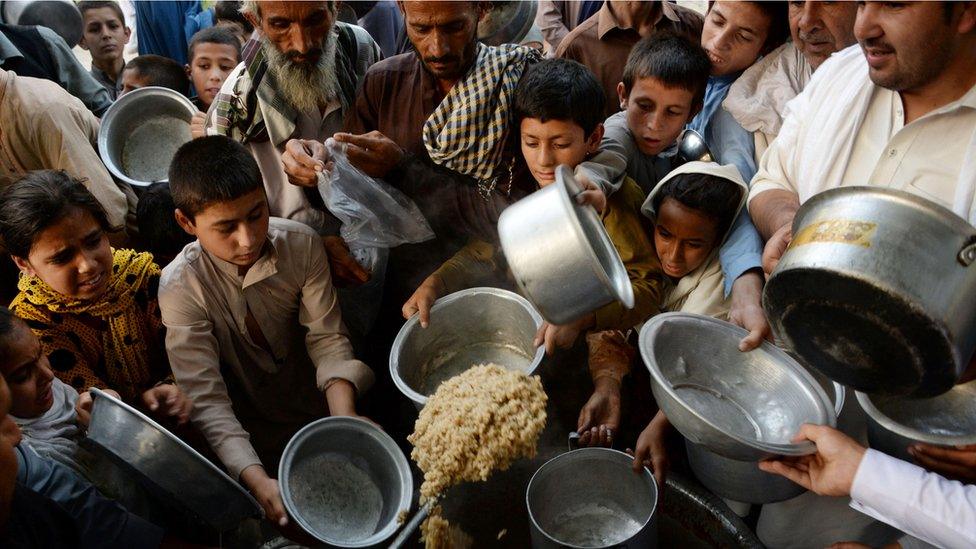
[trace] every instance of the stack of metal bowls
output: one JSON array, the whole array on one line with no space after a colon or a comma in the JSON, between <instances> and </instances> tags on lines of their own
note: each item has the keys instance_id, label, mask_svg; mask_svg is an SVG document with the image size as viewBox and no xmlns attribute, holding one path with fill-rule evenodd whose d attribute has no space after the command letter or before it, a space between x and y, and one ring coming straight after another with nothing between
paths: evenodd
<instances>
[{"instance_id":1,"label":"stack of metal bowls","mask_svg":"<svg viewBox=\"0 0 976 549\"><path fill-rule=\"evenodd\" d=\"M376 426L362 419L347 417L329 417L311 423L298 432L287 445L280 461L278 478L283 502L289 514L302 528L322 542L337 547L355 548L379 546L398 530L401 516L410 509L413 493L413 480L408 462L392 438Z\"/></svg>"},{"instance_id":2,"label":"stack of metal bowls","mask_svg":"<svg viewBox=\"0 0 976 549\"><path fill-rule=\"evenodd\" d=\"M190 122L197 109L186 97L176 91L161 87L143 87L123 95L107 110L101 121L98 138L99 153L104 163L115 177L135 187L145 187L155 182L168 180L168 172L171 161L179 147L191 140Z\"/></svg>"},{"instance_id":3,"label":"stack of metal bowls","mask_svg":"<svg viewBox=\"0 0 976 549\"><path fill-rule=\"evenodd\" d=\"M399 390L420 409L442 382L477 365L491 363L529 374L533 373L544 357L544 349L533 344L534 337L543 320L529 302L517 294L497 288L471 288L454 293L437 300L431 309L428 328L422 328L416 315L406 322L394 340L390 357L390 368L392 379Z\"/></svg>"}]
</instances>

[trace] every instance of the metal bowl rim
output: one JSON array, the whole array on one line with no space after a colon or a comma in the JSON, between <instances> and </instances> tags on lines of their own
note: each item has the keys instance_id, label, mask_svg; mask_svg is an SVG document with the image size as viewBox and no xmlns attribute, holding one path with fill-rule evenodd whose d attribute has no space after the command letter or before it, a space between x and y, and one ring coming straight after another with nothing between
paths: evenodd
<instances>
[{"instance_id":1,"label":"metal bowl rim","mask_svg":"<svg viewBox=\"0 0 976 549\"><path fill-rule=\"evenodd\" d=\"M343 428L366 434L379 442L392 457L401 478L401 487L406 488L401 494L399 505L400 511L411 508L413 493L413 477L410 471L410 466L402 452L391 437L379 428L364 419L346 416L331 416L316 420L303 427L291 438L283 451L278 470L278 479L282 501L288 513L303 529L321 542L347 548L369 547L383 542L399 530L400 525L381 538L379 532L357 542L337 541L323 538L313 531L302 515L296 512L297 507L292 500L288 477L297 448L313 435L326 428ZM399 518L395 515L391 522L396 522ZM388 527L389 521L383 529Z\"/></svg>"},{"instance_id":2,"label":"metal bowl rim","mask_svg":"<svg viewBox=\"0 0 976 549\"><path fill-rule=\"evenodd\" d=\"M198 111L191 101L182 94L174 90L160 86L146 86L132 91L120 97L106 110L100 121L97 139L98 153L103 163L116 178L120 179L131 186L146 187L157 181L148 182L136 180L126 175L115 163L108 160L108 135L102 129L110 126L116 113L126 108L128 104L138 100L147 95L163 96L172 99L186 107L191 117ZM161 182L168 181L168 178L159 181Z\"/></svg>"},{"instance_id":3,"label":"metal bowl rim","mask_svg":"<svg viewBox=\"0 0 976 549\"><path fill-rule=\"evenodd\" d=\"M722 329L743 337L749 333L744 329L712 317L679 311L663 313L653 316L642 328L639 335L639 347L646 366L652 377L653 385L666 392L668 396L699 421L705 424L709 429L748 447L770 453L791 456L808 455L816 452L816 447L812 442L794 443L773 443L744 438L734 433L725 432L684 402L674 391L648 350L646 342L661 329L664 324L672 319L691 319L713 324ZM805 381L811 391L818 397L824 412L825 425L836 426L836 416L834 406L818 381L803 367L782 350L764 340L759 347L751 352L761 349L774 358L776 363L783 365Z\"/></svg>"},{"instance_id":4,"label":"metal bowl rim","mask_svg":"<svg viewBox=\"0 0 976 549\"><path fill-rule=\"evenodd\" d=\"M431 315L435 311L443 308L458 300L465 298L471 295L488 294L514 301L523 306L530 315L535 324L537 329L543 324L543 318L533 305L524 297L516 293L499 288L487 287L474 287L451 293L436 300L431 308ZM419 323L419 315L415 314L406 321L399 331L392 345L389 361L390 372L394 383L399 390L413 402L421 407L425 405L429 397L422 395L409 386L403 379L399 372L399 352L408 334L416 330ZM544 346L539 346L529 368L525 371L526 375L532 375L538 367L545 355Z\"/></svg>"},{"instance_id":5,"label":"metal bowl rim","mask_svg":"<svg viewBox=\"0 0 976 549\"><path fill-rule=\"evenodd\" d=\"M95 399L102 398L131 414L144 421L182 449L188 452L207 468L215 473L249 501L263 519L264 511L255 498L237 482L194 449L150 418L133 407L99 389L92 387L90 391ZM94 400L93 407L92 421L94 421Z\"/></svg>"},{"instance_id":6,"label":"metal bowl rim","mask_svg":"<svg viewBox=\"0 0 976 549\"><path fill-rule=\"evenodd\" d=\"M588 549L588 546L572 545L554 538L544 529L538 523L533 513L529 498L530 491L537 478L544 469L555 463L572 455L577 455L581 452L589 454L604 454L624 465L630 470L634 458L630 455L615 449L600 447L588 447L569 451L549 459L537 469L528 482L525 494L526 509L531 524L549 540L557 544L561 547L567 547L573 549ZM642 476L652 488L654 502L647 519L642 523L640 528L635 534L644 530L656 517L660 495L656 480L647 466L643 466Z\"/></svg>"},{"instance_id":7,"label":"metal bowl rim","mask_svg":"<svg viewBox=\"0 0 976 549\"><path fill-rule=\"evenodd\" d=\"M869 416L882 427L896 435L909 439L925 443L944 446L976 444L976 434L967 436L951 437L934 435L909 427L897 422L879 410L872 402L869 394L856 390L856 397L860 405ZM965 383L976 385L976 380Z\"/></svg>"}]
</instances>

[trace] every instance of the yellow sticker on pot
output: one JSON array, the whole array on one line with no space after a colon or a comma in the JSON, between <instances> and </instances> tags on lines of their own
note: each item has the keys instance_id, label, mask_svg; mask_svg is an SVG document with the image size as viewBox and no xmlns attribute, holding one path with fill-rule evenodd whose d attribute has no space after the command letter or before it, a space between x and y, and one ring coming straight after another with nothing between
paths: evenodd
<instances>
[{"instance_id":1,"label":"yellow sticker on pot","mask_svg":"<svg viewBox=\"0 0 976 549\"><path fill-rule=\"evenodd\" d=\"M871 222L844 220L827 220L814 223L802 228L793 238L790 244L791 248L813 243L841 243L859 246L867 248L878 224Z\"/></svg>"}]
</instances>

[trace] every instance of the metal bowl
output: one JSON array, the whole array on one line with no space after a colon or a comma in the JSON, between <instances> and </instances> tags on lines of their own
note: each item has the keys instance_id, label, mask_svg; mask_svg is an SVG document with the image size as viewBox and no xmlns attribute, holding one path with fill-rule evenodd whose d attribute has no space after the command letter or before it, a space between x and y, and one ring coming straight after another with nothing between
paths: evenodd
<instances>
[{"instance_id":1,"label":"metal bowl","mask_svg":"<svg viewBox=\"0 0 976 549\"><path fill-rule=\"evenodd\" d=\"M653 392L658 405L677 429L689 440L723 456L742 461L755 461L779 455L803 455L816 452L812 442L796 444L789 442L803 423L836 425L836 416L829 398L816 379L782 350L767 342L747 353L738 351L738 341L748 333L743 329L713 318L689 313L674 312L656 315L640 331L639 348L651 376Z\"/></svg>"},{"instance_id":2,"label":"metal bowl","mask_svg":"<svg viewBox=\"0 0 976 549\"><path fill-rule=\"evenodd\" d=\"M516 1L494 1L485 16L478 24L478 40L488 45L497 46L505 44L519 44L526 37L533 25L537 11L537 2L533 0L520 0Z\"/></svg>"},{"instance_id":3,"label":"metal bowl","mask_svg":"<svg viewBox=\"0 0 976 549\"><path fill-rule=\"evenodd\" d=\"M656 514L658 491L654 478L646 468L638 475L631 468L632 458L622 452L605 448L585 448L565 453L548 461L538 469L529 482L526 493L533 548L566 547L576 548L617 547L656 547Z\"/></svg>"},{"instance_id":4,"label":"metal bowl","mask_svg":"<svg viewBox=\"0 0 976 549\"><path fill-rule=\"evenodd\" d=\"M236 482L197 452L157 423L123 402L97 389L91 389L93 404L87 440L126 469L135 472L149 490L164 500L175 504L218 531L223 532L235 528L244 518L262 516L262 511L255 500Z\"/></svg>"},{"instance_id":5,"label":"metal bowl","mask_svg":"<svg viewBox=\"0 0 976 549\"><path fill-rule=\"evenodd\" d=\"M687 128L681 132L677 140L677 164L683 164L689 162L695 161L712 162L713 158L705 140L702 135L694 130Z\"/></svg>"},{"instance_id":6,"label":"metal bowl","mask_svg":"<svg viewBox=\"0 0 976 549\"><path fill-rule=\"evenodd\" d=\"M529 302L517 294L502 289L482 287L463 290L438 299L431 309L429 327L422 328L416 315L406 322L395 339L390 353L390 368L392 379L399 390L420 408L442 382L476 365L491 363L532 374L544 357L544 349L533 345L534 334L542 324L542 319Z\"/></svg>"},{"instance_id":7,"label":"metal bowl","mask_svg":"<svg viewBox=\"0 0 976 549\"><path fill-rule=\"evenodd\" d=\"M122 96L107 110L101 121L98 137L99 156L114 176L131 185L142 187L158 181L167 181L170 162L180 146L191 140L190 122L197 109L184 95L167 88L151 86L137 89Z\"/></svg>"},{"instance_id":8,"label":"metal bowl","mask_svg":"<svg viewBox=\"0 0 976 549\"><path fill-rule=\"evenodd\" d=\"M388 539L398 529L400 512L409 511L413 495L413 480L408 462L392 438L376 426L362 419L347 417L329 417L312 422L297 432L285 447L279 466L278 479L283 502L289 514L301 527L321 541L334 546L352 548L376 546Z\"/></svg>"},{"instance_id":9,"label":"metal bowl","mask_svg":"<svg viewBox=\"0 0 976 549\"><path fill-rule=\"evenodd\" d=\"M733 460L716 454L701 446L685 440L690 468L701 483L716 495L731 500L755 504L763 504L784 501L802 494L806 489L781 476L765 472L759 469L756 462ZM846 400L846 388L811 369L807 371L817 380L831 398L835 415L839 417Z\"/></svg>"},{"instance_id":10,"label":"metal bowl","mask_svg":"<svg viewBox=\"0 0 976 549\"><path fill-rule=\"evenodd\" d=\"M25 26L38 25L47 27L64 39L68 46L72 48L78 44L83 35L83 17L73 1L69 0L5 0L1 3L2 21L8 24Z\"/></svg>"},{"instance_id":11,"label":"metal bowl","mask_svg":"<svg viewBox=\"0 0 976 549\"><path fill-rule=\"evenodd\" d=\"M968 445L976 444L976 380L954 386L950 391L936 397L923 399L873 395L856 392L858 401L868 416L868 438L870 447L907 461L913 461L907 450L910 444L921 443L943 446Z\"/></svg>"},{"instance_id":12,"label":"metal bowl","mask_svg":"<svg viewBox=\"0 0 976 549\"><path fill-rule=\"evenodd\" d=\"M500 242L510 269L522 294L537 307L544 318L554 324L566 324L613 301L619 301L629 309L634 305L633 289L625 268L597 213L592 206L578 204L575 198L580 190L570 169L564 165L556 168L556 181L506 208L499 217L498 228Z\"/></svg>"}]
</instances>

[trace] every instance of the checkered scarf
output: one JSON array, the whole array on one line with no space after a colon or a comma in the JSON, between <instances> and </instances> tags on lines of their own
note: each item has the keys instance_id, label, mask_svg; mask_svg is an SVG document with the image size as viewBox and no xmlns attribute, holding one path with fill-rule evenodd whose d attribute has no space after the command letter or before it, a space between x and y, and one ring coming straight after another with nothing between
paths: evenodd
<instances>
[{"instance_id":1,"label":"checkered scarf","mask_svg":"<svg viewBox=\"0 0 976 549\"><path fill-rule=\"evenodd\" d=\"M451 90L425 123L423 129L424 143L431 159L437 164L474 178L482 184L496 176L495 171L499 167L510 122L517 84L525 68L541 60L540 54L532 48L510 44L494 47L479 43L476 64Z\"/></svg>"}]
</instances>

